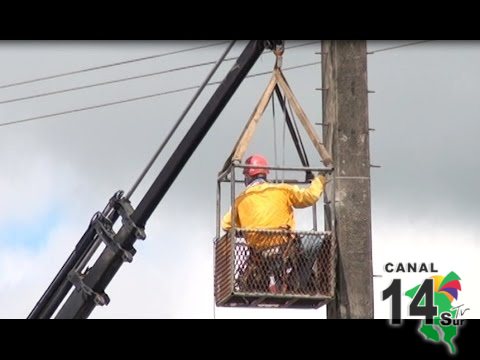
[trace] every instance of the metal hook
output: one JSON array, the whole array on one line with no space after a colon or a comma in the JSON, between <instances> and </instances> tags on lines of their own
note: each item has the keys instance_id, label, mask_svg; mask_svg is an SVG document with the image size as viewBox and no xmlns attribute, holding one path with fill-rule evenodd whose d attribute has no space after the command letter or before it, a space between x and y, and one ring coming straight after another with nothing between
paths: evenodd
<instances>
[{"instance_id":1,"label":"metal hook","mask_svg":"<svg viewBox=\"0 0 480 360\"><path fill-rule=\"evenodd\" d=\"M276 46L274 53L276 57L276 61L275 66L276 69L280 69L282 67L283 59L284 48L283 43L281 44Z\"/></svg>"}]
</instances>

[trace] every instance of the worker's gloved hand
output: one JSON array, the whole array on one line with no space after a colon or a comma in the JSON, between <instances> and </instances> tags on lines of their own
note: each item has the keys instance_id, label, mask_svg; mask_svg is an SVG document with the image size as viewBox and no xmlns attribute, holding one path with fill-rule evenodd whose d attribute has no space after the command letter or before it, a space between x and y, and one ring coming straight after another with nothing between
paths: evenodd
<instances>
[{"instance_id":1,"label":"worker's gloved hand","mask_svg":"<svg viewBox=\"0 0 480 360\"><path fill-rule=\"evenodd\" d=\"M327 182L327 180L325 176L320 174L321 175L317 175L317 178L319 178L321 182L323 187L324 187Z\"/></svg>"}]
</instances>

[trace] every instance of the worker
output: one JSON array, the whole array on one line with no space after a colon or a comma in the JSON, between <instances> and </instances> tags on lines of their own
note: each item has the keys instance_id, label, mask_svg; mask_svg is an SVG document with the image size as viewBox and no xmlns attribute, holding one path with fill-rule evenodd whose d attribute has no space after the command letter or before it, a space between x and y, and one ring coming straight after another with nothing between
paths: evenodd
<instances>
[{"instance_id":1,"label":"worker","mask_svg":"<svg viewBox=\"0 0 480 360\"><path fill-rule=\"evenodd\" d=\"M295 230L294 208L303 208L311 206L317 202L323 192L326 180L323 175L315 176L308 188L301 188L297 185L283 184L272 184L266 179L269 173L267 160L264 156L256 154L247 158L246 165L255 166L243 168L244 180L246 188L235 200L235 211L236 215L234 223L235 228L254 229L282 229L291 231ZM260 231L258 233L250 232L245 237L248 246L254 251L266 251L285 245L295 238L290 236L270 234L267 236ZM308 282L312 267L318 254L321 243L309 241L308 245L300 238L305 260L304 264L306 275L302 276L300 281L304 286ZM222 227L226 232L232 228L231 208L223 218Z\"/></svg>"}]
</instances>

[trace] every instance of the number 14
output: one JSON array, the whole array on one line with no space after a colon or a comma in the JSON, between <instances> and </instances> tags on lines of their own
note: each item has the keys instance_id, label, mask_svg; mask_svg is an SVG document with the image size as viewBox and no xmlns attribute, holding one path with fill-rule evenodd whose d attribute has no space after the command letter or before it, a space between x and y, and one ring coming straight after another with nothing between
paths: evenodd
<instances>
[{"instance_id":1,"label":"number 14","mask_svg":"<svg viewBox=\"0 0 480 360\"><path fill-rule=\"evenodd\" d=\"M433 324L433 318L438 315L438 307L434 305L433 279L426 279L417 291L409 307L409 314L412 316L425 316L426 324ZM392 297L392 301L391 324L397 325L401 324L401 279L394 279L389 287L382 292L382 301ZM420 305L420 303L425 296L424 305Z\"/></svg>"}]
</instances>

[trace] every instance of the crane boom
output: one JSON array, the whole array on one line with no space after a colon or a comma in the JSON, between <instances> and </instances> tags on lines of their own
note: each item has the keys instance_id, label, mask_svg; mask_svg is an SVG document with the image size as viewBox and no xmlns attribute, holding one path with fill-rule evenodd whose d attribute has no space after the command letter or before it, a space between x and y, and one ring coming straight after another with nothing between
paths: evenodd
<instances>
[{"instance_id":1,"label":"crane boom","mask_svg":"<svg viewBox=\"0 0 480 360\"><path fill-rule=\"evenodd\" d=\"M50 318L73 286L75 287L58 312L55 318L88 318L95 306L108 304L110 298L103 292L123 263L132 261L135 251L133 247L136 240L145 238L144 229L148 220L185 165L265 48L272 49L284 42L280 40L252 40L247 45L238 59L205 106L140 202L137 208L133 208L128 199L124 198L122 192L117 192L102 213L98 213L70 256L28 317L29 318ZM78 265L85 263L84 259L91 250L96 238L102 239L107 245L90 269L81 275ZM120 215L122 219L122 226L116 234L111 227Z\"/></svg>"}]
</instances>

